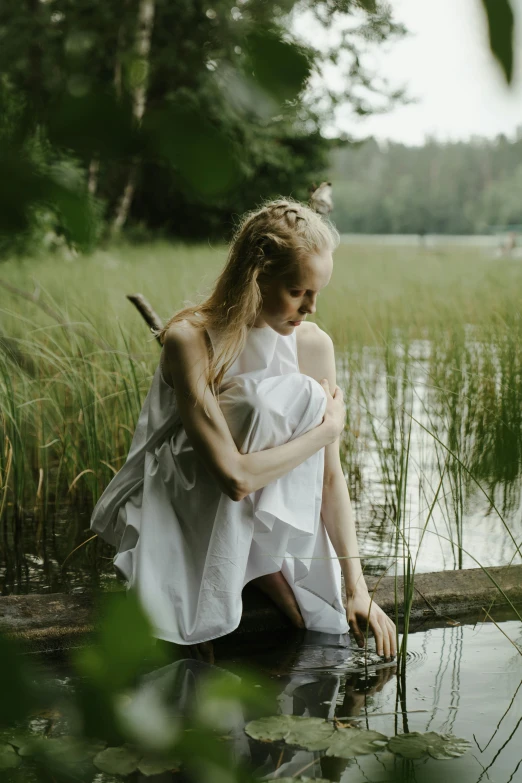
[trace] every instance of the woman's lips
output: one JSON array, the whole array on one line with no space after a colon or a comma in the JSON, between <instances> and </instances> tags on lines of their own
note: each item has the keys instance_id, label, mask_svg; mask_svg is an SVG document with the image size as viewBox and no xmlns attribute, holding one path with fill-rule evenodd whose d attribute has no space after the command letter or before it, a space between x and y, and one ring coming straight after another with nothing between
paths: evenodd
<instances>
[{"instance_id":1,"label":"woman's lips","mask_svg":"<svg viewBox=\"0 0 522 783\"><path fill-rule=\"evenodd\" d=\"M298 326L301 322L303 319L296 321L290 321L290 323L294 326Z\"/></svg>"}]
</instances>

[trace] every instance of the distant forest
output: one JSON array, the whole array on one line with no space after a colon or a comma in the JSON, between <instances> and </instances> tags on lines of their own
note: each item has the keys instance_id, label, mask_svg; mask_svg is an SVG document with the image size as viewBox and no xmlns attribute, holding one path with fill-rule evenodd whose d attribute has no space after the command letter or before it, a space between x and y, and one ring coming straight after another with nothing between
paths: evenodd
<instances>
[{"instance_id":1,"label":"distant forest","mask_svg":"<svg viewBox=\"0 0 522 783\"><path fill-rule=\"evenodd\" d=\"M332 149L331 177L335 207L332 217L342 233L401 234L421 233L460 234L490 233L502 227L522 225L522 126L513 141L502 135L493 140L478 138L468 142L446 143L431 140L421 147L409 147L395 142L381 147L373 138L361 144Z\"/></svg>"}]
</instances>

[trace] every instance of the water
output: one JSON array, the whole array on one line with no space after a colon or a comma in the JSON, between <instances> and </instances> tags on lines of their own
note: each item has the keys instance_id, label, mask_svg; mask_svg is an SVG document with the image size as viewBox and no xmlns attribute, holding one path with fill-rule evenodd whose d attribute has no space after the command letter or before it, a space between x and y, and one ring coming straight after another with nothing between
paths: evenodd
<instances>
[{"instance_id":1,"label":"water","mask_svg":"<svg viewBox=\"0 0 522 783\"><path fill-rule=\"evenodd\" d=\"M401 572L404 558L410 556L418 572L522 563L517 547L522 540L522 354L516 342L481 344L471 326L461 333L435 341L416 339L406 343L403 334L396 330L385 345L356 349L340 359L338 376L348 404L348 421L341 455L354 510L366 572L375 574ZM3 532L4 561L0 565L0 594L38 592L68 592L106 586L117 580L112 568L113 549L94 537L89 527L90 509L63 508L44 519L28 512L22 521L5 520Z\"/></svg>"},{"instance_id":2,"label":"water","mask_svg":"<svg viewBox=\"0 0 522 783\"><path fill-rule=\"evenodd\" d=\"M218 711L219 731L237 761L246 761L258 779L295 775L301 771L310 779L321 778L342 783L384 783L395 779L410 783L428 783L443 780L465 783L518 783L522 780L522 657L507 637L520 645L522 638L521 623L509 620L498 625L483 623L441 627L410 634L406 678L398 679L395 664L371 663L376 659L370 652L367 668L359 650L354 653L344 645L345 639L311 632L297 633L275 647L250 649L244 657L218 647L216 666L192 659L181 659L146 674L141 682L153 683L159 693L170 693L169 711L173 716L188 713L200 702L202 684L206 675L219 672L241 678L247 665L251 680L261 686L269 681L274 690L269 714L288 714L339 721L379 731L389 737L410 731L450 733L471 743L471 749L461 758L443 761L426 758L414 761L401 759L387 751L344 760L287 746L283 742L263 743L250 739L244 732L245 723L259 716L253 706ZM46 715L32 718L33 731L51 736L69 733L66 724ZM175 774L145 778L137 773L131 779L140 783L188 780ZM75 677L62 669L55 677L61 688L75 688ZM109 778L98 772L98 783L108 783Z\"/></svg>"},{"instance_id":3,"label":"water","mask_svg":"<svg viewBox=\"0 0 522 783\"><path fill-rule=\"evenodd\" d=\"M480 377L474 362L477 357L470 350L460 364L449 357L435 356L430 341L416 340L405 346L399 341L389 347L388 355L383 355L381 350L366 348L356 357L349 357L340 374L341 380L348 387L349 418L344 449L345 472L357 521L359 541L367 572L393 574L395 563L402 572L401 558L410 553L417 572L425 572L520 563L522 558L517 549L522 541L520 429L516 404L511 407L491 394L486 377ZM500 384L515 383L510 379L500 378Z\"/></svg>"},{"instance_id":4,"label":"water","mask_svg":"<svg viewBox=\"0 0 522 783\"><path fill-rule=\"evenodd\" d=\"M506 242L508 232L501 232L497 234L477 235L452 235L428 234L421 236L417 234L341 234L341 240L343 244L352 245L364 245L390 247L417 247L425 249L450 248L475 248L490 251L490 256L493 252L497 257L502 257L502 244ZM521 248L515 246L509 257L522 258Z\"/></svg>"},{"instance_id":5,"label":"water","mask_svg":"<svg viewBox=\"0 0 522 783\"><path fill-rule=\"evenodd\" d=\"M89 527L90 509L81 510L65 507L45 521L27 514L21 524L7 524L4 528L2 559L0 563L0 595L63 592L69 593L113 586L118 580L112 569L111 549L101 541L94 539Z\"/></svg>"},{"instance_id":6,"label":"water","mask_svg":"<svg viewBox=\"0 0 522 783\"><path fill-rule=\"evenodd\" d=\"M292 775L316 758L316 762L305 771L309 777L323 777L343 783L370 781L377 783L386 781L393 770L402 769L405 780L439 781L450 773L450 779L465 783L522 781L522 656L494 625L480 623L476 625L449 626L411 634L408 640L409 656L403 700L398 697L398 683L394 666L370 666L368 671L353 672L353 661L343 665L338 650L306 644L256 656L252 660L262 671L270 673L280 683L279 708L285 713L326 718L355 718L356 725L376 730L388 736L409 731L451 733L472 742L472 749L462 758L452 761L428 760L404 762L387 753L359 757L351 762L321 757L321 753L286 749L279 771L280 775ZM263 757L255 762L265 774L273 770L275 755L265 747L256 749ZM501 624L503 632L520 644L522 628L520 622L510 621ZM329 670L325 663L329 656L334 665Z\"/></svg>"}]
</instances>

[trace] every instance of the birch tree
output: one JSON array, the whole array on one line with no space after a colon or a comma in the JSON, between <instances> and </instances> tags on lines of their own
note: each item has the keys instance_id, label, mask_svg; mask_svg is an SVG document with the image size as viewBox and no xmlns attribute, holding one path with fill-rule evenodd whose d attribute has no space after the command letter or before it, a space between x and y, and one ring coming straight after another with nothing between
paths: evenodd
<instances>
[{"instance_id":1,"label":"birch tree","mask_svg":"<svg viewBox=\"0 0 522 783\"><path fill-rule=\"evenodd\" d=\"M136 125L140 125L145 111L147 94L148 76L150 65L150 53L155 11L155 0L140 0L138 11L137 28L135 42L135 56L131 62L129 78L134 85L132 89L132 99L133 115ZM117 206L111 228L111 235L116 235L120 232L128 217L135 191L140 162L138 158L134 158L130 165L125 185Z\"/></svg>"}]
</instances>

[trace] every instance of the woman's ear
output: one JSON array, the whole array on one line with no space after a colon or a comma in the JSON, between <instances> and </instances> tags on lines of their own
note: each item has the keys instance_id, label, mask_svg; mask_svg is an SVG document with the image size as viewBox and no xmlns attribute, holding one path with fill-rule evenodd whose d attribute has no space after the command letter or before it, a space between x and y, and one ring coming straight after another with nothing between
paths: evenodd
<instances>
[{"instance_id":1,"label":"woman's ear","mask_svg":"<svg viewBox=\"0 0 522 783\"><path fill-rule=\"evenodd\" d=\"M263 295L265 293L269 284L270 279L266 272L260 272L257 276L256 280L260 291Z\"/></svg>"}]
</instances>

